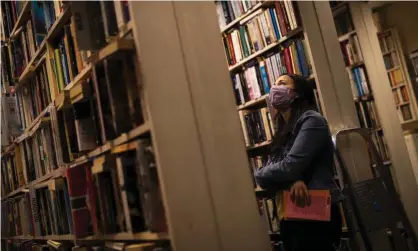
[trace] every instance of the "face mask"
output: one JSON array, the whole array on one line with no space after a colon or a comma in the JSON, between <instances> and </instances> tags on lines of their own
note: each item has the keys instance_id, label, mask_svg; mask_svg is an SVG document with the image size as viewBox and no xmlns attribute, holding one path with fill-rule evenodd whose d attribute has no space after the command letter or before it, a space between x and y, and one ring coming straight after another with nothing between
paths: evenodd
<instances>
[{"instance_id":1,"label":"face mask","mask_svg":"<svg viewBox=\"0 0 418 251\"><path fill-rule=\"evenodd\" d=\"M285 108L289 107L294 100L295 98L294 94L291 91L291 89L284 85L275 85L271 87L269 95L270 102L273 107L284 108Z\"/></svg>"}]
</instances>

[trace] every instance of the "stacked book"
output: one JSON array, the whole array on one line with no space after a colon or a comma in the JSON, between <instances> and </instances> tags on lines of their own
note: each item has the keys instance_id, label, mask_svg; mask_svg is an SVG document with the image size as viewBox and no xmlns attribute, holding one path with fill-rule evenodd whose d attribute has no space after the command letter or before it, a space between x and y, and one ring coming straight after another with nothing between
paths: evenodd
<instances>
[{"instance_id":1,"label":"stacked book","mask_svg":"<svg viewBox=\"0 0 418 251\"><path fill-rule=\"evenodd\" d=\"M368 128L372 129L381 127L380 121L377 112L374 101L360 101L355 103L361 127L364 128Z\"/></svg>"},{"instance_id":2,"label":"stacked book","mask_svg":"<svg viewBox=\"0 0 418 251\"><path fill-rule=\"evenodd\" d=\"M103 156L95 159L92 165L88 163L83 163L66 170L74 228L74 233L76 237L92 235L109 234L124 232L133 233L148 230L154 232L167 232L167 227L165 222L164 209L162 203L152 146L149 140L140 140L131 144L123 151ZM88 206L78 205L72 202L83 198Z\"/></svg>"},{"instance_id":3,"label":"stacked book","mask_svg":"<svg viewBox=\"0 0 418 251\"><path fill-rule=\"evenodd\" d=\"M26 83L19 88L20 89L17 93L17 107L18 107L20 123L23 129L29 126L34 119L52 102L51 95L51 89L50 83L48 79L46 67L45 62L39 66L31 80Z\"/></svg>"},{"instance_id":4,"label":"stacked book","mask_svg":"<svg viewBox=\"0 0 418 251\"><path fill-rule=\"evenodd\" d=\"M243 104L251 100L257 99L265 94L269 93L271 87L275 82L278 77L284 74L298 74L308 78L311 72L311 64L306 52L306 45L304 39L291 41L291 42L279 52L272 52L245 65L245 69L241 72L233 74L232 77L237 105Z\"/></svg>"},{"instance_id":5,"label":"stacked book","mask_svg":"<svg viewBox=\"0 0 418 251\"><path fill-rule=\"evenodd\" d=\"M351 85L352 91L354 98L362 97L363 96L367 96L371 94L371 90L369 84L366 72L364 67L363 66L359 66L351 69L347 68L347 71Z\"/></svg>"},{"instance_id":6,"label":"stacked book","mask_svg":"<svg viewBox=\"0 0 418 251\"><path fill-rule=\"evenodd\" d=\"M295 10L298 6L293 2L285 1L283 2L275 2L275 6L265 9L259 9L247 17L240 21L238 28L223 34L223 41L229 65L234 65L250 55L267 47L271 44L278 42L281 38L286 37L287 34L301 25L300 17L296 14Z\"/></svg>"},{"instance_id":7,"label":"stacked book","mask_svg":"<svg viewBox=\"0 0 418 251\"><path fill-rule=\"evenodd\" d=\"M343 53L344 60L347 66L351 66L362 62L363 61L363 57L358 39L357 35L352 35L346 40L340 43L341 49Z\"/></svg>"},{"instance_id":8,"label":"stacked book","mask_svg":"<svg viewBox=\"0 0 418 251\"><path fill-rule=\"evenodd\" d=\"M221 29L250 10L255 6L262 1L254 0L243 0L241 1L218 1L216 2L216 6L218 17L219 22Z\"/></svg>"},{"instance_id":9,"label":"stacked book","mask_svg":"<svg viewBox=\"0 0 418 251\"><path fill-rule=\"evenodd\" d=\"M272 136L274 131L274 127L270 113L267 107L265 107L258 110L240 110L239 113L240 118L244 135L245 142L247 146L253 146L257 144L272 140Z\"/></svg>"}]
</instances>

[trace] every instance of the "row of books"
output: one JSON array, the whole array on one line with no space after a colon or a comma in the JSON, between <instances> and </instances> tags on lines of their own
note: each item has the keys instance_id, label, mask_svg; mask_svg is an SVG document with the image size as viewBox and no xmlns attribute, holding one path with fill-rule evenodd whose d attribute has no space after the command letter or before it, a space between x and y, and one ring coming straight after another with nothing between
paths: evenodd
<instances>
[{"instance_id":1,"label":"row of books","mask_svg":"<svg viewBox=\"0 0 418 251\"><path fill-rule=\"evenodd\" d=\"M56 150L58 153L58 162L60 165L71 162L78 157L115 138L120 135L129 131L142 124L144 121L139 93L137 85L136 70L136 55L130 51L123 51L110 56L100 63L93 67L92 77L80 84L85 96L83 99L61 110L51 112L52 120L57 122L53 124L54 135L57 141Z\"/></svg>"},{"instance_id":2,"label":"row of books","mask_svg":"<svg viewBox=\"0 0 418 251\"><path fill-rule=\"evenodd\" d=\"M382 131L378 131L372 134L372 139L383 161L387 161L390 160L390 157L388 148L386 140Z\"/></svg>"},{"instance_id":3,"label":"row of books","mask_svg":"<svg viewBox=\"0 0 418 251\"><path fill-rule=\"evenodd\" d=\"M39 123L39 128L22 141L17 144L12 155L8 156L6 155L2 161L2 181L3 193L4 195L21 187L51 172L57 168L57 164L51 125L49 118L43 118Z\"/></svg>"},{"instance_id":4,"label":"row of books","mask_svg":"<svg viewBox=\"0 0 418 251\"><path fill-rule=\"evenodd\" d=\"M400 65L399 62L396 52L392 52L383 56L384 62L386 69L386 70L390 70Z\"/></svg>"},{"instance_id":5,"label":"row of books","mask_svg":"<svg viewBox=\"0 0 418 251\"><path fill-rule=\"evenodd\" d=\"M392 92L395 100L395 104L398 105L402 103L408 102L409 100L409 96L408 92L406 88L406 86L402 86L401 88L393 90Z\"/></svg>"},{"instance_id":6,"label":"row of books","mask_svg":"<svg viewBox=\"0 0 418 251\"><path fill-rule=\"evenodd\" d=\"M9 45L9 58L7 59L12 68L11 72L13 78L18 78L21 74L26 66L34 55L43 41L50 26L46 25L47 21L54 23L57 14L59 14L58 10L52 5L59 5L60 1L46 2L33 1L35 2L29 2L30 6L30 18L17 31L16 37L12 39ZM6 15L8 12L8 8L4 9Z\"/></svg>"},{"instance_id":7,"label":"row of books","mask_svg":"<svg viewBox=\"0 0 418 251\"><path fill-rule=\"evenodd\" d=\"M355 103L357 112L361 127L364 128L376 129L381 127L379 116L374 101L360 101Z\"/></svg>"},{"instance_id":8,"label":"row of books","mask_svg":"<svg viewBox=\"0 0 418 251\"><path fill-rule=\"evenodd\" d=\"M61 242L50 240L46 242L38 242L34 240L18 240L10 241L2 240L2 250L9 251L73 251L135 251L169 251L173 250L167 244L163 243L146 242L133 244L134 243L114 242L96 243L93 245L80 246L76 246L71 242Z\"/></svg>"},{"instance_id":9,"label":"row of books","mask_svg":"<svg viewBox=\"0 0 418 251\"><path fill-rule=\"evenodd\" d=\"M22 10L24 6L25 2L23 1L2 1L1 4L1 9L3 20L2 25L3 23L3 29L2 33L5 37L9 37Z\"/></svg>"},{"instance_id":10,"label":"row of books","mask_svg":"<svg viewBox=\"0 0 418 251\"><path fill-rule=\"evenodd\" d=\"M19 119L22 130L28 127L32 122L52 101L51 96L50 85L47 74L46 64L44 62L37 70L32 78L25 84L21 86L19 91L16 94L16 98L17 106L19 113Z\"/></svg>"},{"instance_id":11,"label":"row of books","mask_svg":"<svg viewBox=\"0 0 418 251\"><path fill-rule=\"evenodd\" d=\"M405 84L405 82L403 74L401 69L399 68L388 72L388 76L390 81L391 87L396 87L400 85Z\"/></svg>"},{"instance_id":12,"label":"row of books","mask_svg":"<svg viewBox=\"0 0 418 251\"><path fill-rule=\"evenodd\" d=\"M254 53L263 49L269 45L278 41L287 35L288 31L293 30L300 26L300 18L295 14L294 7L296 8L295 2L285 1L291 8L288 15L288 16L292 18L286 19L283 17L283 13L277 14L276 11L283 2L275 2L277 8L273 7L265 9L260 9L241 21L239 28L227 33L223 35L223 40L225 49L227 56L228 62L231 66ZM285 20L295 20L290 22L289 30L286 27Z\"/></svg>"},{"instance_id":13,"label":"row of books","mask_svg":"<svg viewBox=\"0 0 418 251\"><path fill-rule=\"evenodd\" d=\"M311 64L306 51L305 40L296 40L292 42L280 52L273 52L268 54L264 57L261 57L247 64L245 69L241 72L232 75L232 77L237 105L243 104L251 100L256 99L270 92L270 87L275 84L276 79L283 74L291 74L296 73L308 77L311 72Z\"/></svg>"},{"instance_id":14,"label":"row of books","mask_svg":"<svg viewBox=\"0 0 418 251\"><path fill-rule=\"evenodd\" d=\"M79 51L75 30L75 23L71 21L71 24L64 25L64 31L62 36L55 40L53 49L48 50L47 55L47 59L48 63L50 63L55 81L56 81L58 90L54 93L60 93L70 82L74 80L78 73L84 68L86 59L82 57L83 53Z\"/></svg>"},{"instance_id":15,"label":"row of books","mask_svg":"<svg viewBox=\"0 0 418 251\"><path fill-rule=\"evenodd\" d=\"M371 94L371 90L369 84L366 71L364 67L363 66L359 66L351 69L347 69L347 71L349 78L354 98L362 97L363 96L367 96Z\"/></svg>"},{"instance_id":16,"label":"row of books","mask_svg":"<svg viewBox=\"0 0 418 251\"><path fill-rule=\"evenodd\" d=\"M276 200L276 196L271 198L257 198L257 202L260 216L264 226L266 226L270 233L279 233L280 227L280 223L278 215L278 201Z\"/></svg>"},{"instance_id":17,"label":"row of books","mask_svg":"<svg viewBox=\"0 0 418 251\"><path fill-rule=\"evenodd\" d=\"M240 110L239 113L241 123L245 141L246 146L251 146L268 141L271 141L273 136L274 130L273 122L271 117L270 112L267 107L265 107L258 110Z\"/></svg>"},{"instance_id":18,"label":"row of books","mask_svg":"<svg viewBox=\"0 0 418 251\"><path fill-rule=\"evenodd\" d=\"M250 11L256 4L262 1L254 0L243 0L239 1L219 1L215 2L217 11L219 23L221 27L221 29L233 21L249 11Z\"/></svg>"},{"instance_id":19,"label":"row of books","mask_svg":"<svg viewBox=\"0 0 418 251\"><path fill-rule=\"evenodd\" d=\"M92 162L85 162L66 169L65 176L56 178L28 187L23 194L6 199L2 205L2 213L8 217L2 217L2 236L17 236L21 235L36 236L73 234L77 237L106 234L123 233L132 233L146 231L161 233L166 233L167 229L153 150L150 140L142 139L125 145L125 150L120 151L95 158ZM3 177L11 170L2 170ZM18 161L17 155L14 161Z\"/></svg>"},{"instance_id":20,"label":"row of books","mask_svg":"<svg viewBox=\"0 0 418 251\"><path fill-rule=\"evenodd\" d=\"M389 31L387 32L378 34L379 43L382 53L386 53L390 52L395 49L395 46L392 33L393 32Z\"/></svg>"},{"instance_id":21,"label":"row of books","mask_svg":"<svg viewBox=\"0 0 418 251\"><path fill-rule=\"evenodd\" d=\"M343 57L345 62L347 66L350 66L359 63L363 61L363 57L357 35L352 35L346 40L340 43L341 49L343 53Z\"/></svg>"},{"instance_id":22,"label":"row of books","mask_svg":"<svg viewBox=\"0 0 418 251\"><path fill-rule=\"evenodd\" d=\"M411 110L410 105L404 104L406 105L401 105L400 107L401 121L405 121L413 119L413 116Z\"/></svg>"}]
</instances>

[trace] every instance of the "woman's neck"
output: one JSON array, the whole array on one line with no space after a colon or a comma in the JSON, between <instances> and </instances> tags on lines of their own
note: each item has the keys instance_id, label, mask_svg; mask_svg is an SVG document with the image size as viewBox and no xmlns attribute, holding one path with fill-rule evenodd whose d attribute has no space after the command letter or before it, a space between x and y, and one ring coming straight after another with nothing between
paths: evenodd
<instances>
[{"instance_id":1,"label":"woman's neck","mask_svg":"<svg viewBox=\"0 0 418 251\"><path fill-rule=\"evenodd\" d=\"M291 114L291 108L289 108L283 111L281 111L281 114L286 123L289 121Z\"/></svg>"}]
</instances>

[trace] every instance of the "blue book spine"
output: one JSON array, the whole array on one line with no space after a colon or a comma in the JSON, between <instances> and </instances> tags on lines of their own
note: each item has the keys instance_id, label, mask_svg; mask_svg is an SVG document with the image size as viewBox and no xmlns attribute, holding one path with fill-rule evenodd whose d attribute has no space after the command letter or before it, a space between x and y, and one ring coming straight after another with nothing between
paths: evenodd
<instances>
[{"instance_id":1,"label":"blue book spine","mask_svg":"<svg viewBox=\"0 0 418 251\"><path fill-rule=\"evenodd\" d=\"M64 187L64 194L66 210L68 223L69 224L70 232L72 235L74 232L73 225L72 214L70 200L67 184L66 184L62 187Z\"/></svg>"},{"instance_id":2,"label":"blue book spine","mask_svg":"<svg viewBox=\"0 0 418 251\"><path fill-rule=\"evenodd\" d=\"M274 29L277 39L278 41L280 38L280 34L279 29L277 25L277 21L272 8L270 8L269 11L272 18L272 21Z\"/></svg>"},{"instance_id":3,"label":"blue book spine","mask_svg":"<svg viewBox=\"0 0 418 251\"><path fill-rule=\"evenodd\" d=\"M351 71L353 71L354 81L355 81L358 92L358 96L360 97L364 95L361 84L361 80L359 74L358 68L355 68Z\"/></svg>"},{"instance_id":4,"label":"blue book spine","mask_svg":"<svg viewBox=\"0 0 418 251\"><path fill-rule=\"evenodd\" d=\"M61 59L64 76L65 85L69 84L70 83L70 79L69 74L67 60L67 56L65 52L65 49L64 44L60 43L59 48L61 56Z\"/></svg>"},{"instance_id":5,"label":"blue book spine","mask_svg":"<svg viewBox=\"0 0 418 251\"><path fill-rule=\"evenodd\" d=\"M301 68L302 75L305 77L309 77L309 69L307 61L306 56L303 45L301 40L298 40L296 43L297 52L298 56L299 59L300 57L300 64L299 64Z\"/></svg>"},{"instance_id":6,"label":"blue book spine","mask_svg":"<svg viewBox=\"0 0 418 251\"><path fill-rule=\"evenodd\" d=\"M34 29L35 34L38 35L38 34L41 35L41 34L46 35L47 32L45 20L45 16L44 12L43 5L41 2L37 1L33 2L31 2L32 6L32 21Z\"/></svg>"},{"instance_id":7,"label":"blue book spine","mask_svg":"<svg viewBox=\"0 0 418 251\"><path fill-rule=\"evenodd\" d=\"M43 4L43 8L45 19L46 30L48 31L52 24L51 20L50 11L50 6L49 2L44 2Z\"/></svg>"},{"instance_id":8,"label":"blue book spine","mask_svg":"<svg viewBox=\"0 0 418 251\"><path fill-rule=\"evenodd\" d=\"M264 65L260 65L260 70L263 82L263 84L264 90L266 94L269 93L270 89L269 81L268 78L267 73L265 69L265 65L263 64Z\"/></svg>"}]
</instances>

